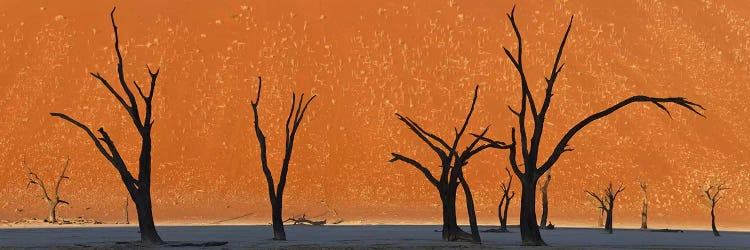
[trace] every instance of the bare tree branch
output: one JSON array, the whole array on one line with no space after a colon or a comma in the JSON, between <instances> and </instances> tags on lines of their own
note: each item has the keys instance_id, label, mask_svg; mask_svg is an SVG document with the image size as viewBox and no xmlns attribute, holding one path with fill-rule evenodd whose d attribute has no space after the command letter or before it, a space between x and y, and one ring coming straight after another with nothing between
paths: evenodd
<instances>
[{"instance_id":1,"label":"bare tree branch","mask_svg":"<svg viewBox=\"0 0 750 250\"><path fill-rule=\"evenodd\" d=\"M301 123L305 113L310 103L317 95L313 95L307 102L304 101L304 94L301 94L298 104L293 125L291 132L288 136L286 142L285 153L284 158L282 164L282 169L279 182L277 186L277 199L282 201L283 194L285 187L286 181L286 177L288 172L288 168L291 157L295 138L298 128ZM292 106L292 110L294 110L294 100ZM303 102L306 103L302 107Z\"/></svg>"},{"instance_id":2,"label":"bare tree branch","mask_svg":"<svg viewBox=\"0 0 750 250\"><path fill-rule=\"evenodd\" d=\"M157 79L160 71L160 69L157 69L156 72L152 72L152 71L148 65L146 67L148 72L150 76L150 88L148 96L143 96L142 92L141 95L145 103L146 107L145 115L143 123L143 127L149 128L153 127L154 121L152 118L152 102ZM141 93L140 87L138 89Z\"/></svg>"},{"instance_id":3,"label":"bare tree branch","mask_svg":"<svg viewBox=\"0 0 750 250\"><path fill-rule=\"evenodd\" d=\"M696 109L706 110L701 105L689 101L681 97L659 98L644 96L633 96L622 101L600 112L594 114L586 118L571 128L561 139L546 162L539 168L539 172L543 173L550 169L553 164L557 161L562 153L565 152L565 147L577 132L592 122L611 114L621 108L633 103L643 102L652 103L673 103L684 107L696 114L706 117Z\"/></svg>"},{"instance_id":4,"label":"bare tree branch","mask_svg":"<svg viewBox=\"0 0 750 250\"><path fill-rule=\"evenodd\" d=\"M267 156L267 150L265 136L262 131L259 124L259 117L257 108L260 99L260 95L262 87L262 79L259 75L258 80L258 88L256 100L251 102L253 112L254 122L254 127L257 139L259 143L260 151L260 158L263 172L267 183L269 194L272 200L275 200L277 196L274 187L274 182L273 177L268 165Z\"/></svg>"},{"instance_id":5,"label":"bare tree branch","mask_svg":"<svg viewBox=\"0 0 750 250\"><path fill-rule=\"evenodd\" d=\"M113 157L110 153L106 151L92 131L85 125L75 120L64 114L60 113L50 113L51 116L58 117L69 122L78 127L82 129L88 135L102 155L103 155L110 161L114 160L111 158Z\"/></svg>"},{"instance_id":6,"label":"bare tree branch","mask_svg":"<svg viewBox=\"0 0 750 250\"><path fill-rule=\"evenodd\" d=\"M595 200L599 202L600 204L599 208L600 208L606 211L608 209L605 205L605 204L604 200L595 193L592 192L587 190L584 190L584 192L585 192L595 199Z\"/></svg>"},{"instance_id":7,"label":"bare tree branch","mask_svg":"<svg viewBox=\"0 0 750 250\"><path fill-rule=\"evenodd\" d=\"M407 127L411 130L424 142L442 159L445 160L448 158L448 153L442 150L427 138L427 136L431 136L423 130L415 123L412 120L397 113L396 115L400 121L407 125Z\"/></svg>"},{"instance_id":8,"label":"bare tree branch","mask_svg":"<svg viewBox=\"0 0 750 250\"><path fill-rule=\"evenodd\" d=\"M484 136L487 132L490 126L487 126L483 132L479 135L471 133L471 135L475 137L475 139L470 145L467 149L462 155L462 158L467 159L487 148L504 149L510 149L512 145L508 145L505 143L500 141L496 141L488 138ZM475 148L474 147L480 140L486 142L486 143Z\"/></svg>"},{"instance_id":9,"label":"bare tree branch","mask_svg":"<svg viewBox=\"0 0 750 250\"><path fill-rule=\"evenodd\" d=\"M39 186L42 192L42 198L48 202L52 200L48 194L46 187L46 186L41 178L26 164L25 159L21 160L22 165L27 171L29 182L27 185L27 187L32 184Z\"/></svg>"},{"instance_id":10,"label":"bare tree branch","mask_svg":"<svg viewBox=\"0 0 750 250\"><path fill-rule=\"evenodd\" d=\"M553 94L552 92L558 75L561 71L564 65L558 66L560 62L567 39L572 26L573 16L571 16L568 26L561 42L549 77L545 78L547 85L545 96L540 112L535 121L534 131L531 140L531 152L538 152L542 135L544 130L544 126L547 112L550 105ZM573 151L572 150L563 150L566 151ZM533 154L537 155L538 153Z\"/></svg>"},{"instance_id":11,"label":"bare tree branch","mask_svg":"<svg viewBox=\"0 0 750 250\"><path fill-rule=\"evenodd\" d=\"M60 174L56 182L55 187L54 196L55 194L55 199L59 200L59 188L61 183L63 179L67 179L70 178L65 175L67 169L69 165L70 157L68 156Z\"/></svg>"},{"instance_id":12,"label":"bare tree branch","mask_svg":"<svg viewBox=\"0 0 750 250\"><path fill-rule=\"evenodd\" d=\"M474 111L476 102L478 97L478 95L479 85L476 85L474 90L474 94L472 100L469 111L460 130L456 133L452 148L453 149L456 154L455 149L457 148L458 144L459 141L465 131L467 126Z\"/></svg>"},{"instance_id":13,"label":"bare tree branch","mask_svg":"<svg viewBox=\"0 0 750 250\"><path fill-rule=\"evenodd\" d=\"M521 78L522 84L522 95L528 98L528 104L531 109L533 118L536 120L538 115L533 97L530 91L523 67L522 53L523 49L522 37L515 21L515 5L510 14L507 15L512 25L515 34L517 39L518 47L518 51L517 56L515 59L508 49L503 48L506 54L511 60L516 68ZM526 107L526 102L524 100L521 114Z\"/></svg>"},{"instance_id":14,"label":"bare tree branch","mask_svg":"<svg viewBox=\"0 0 750 250\"><path fill-rule=\"evenodd\" d=\"M413 166L423 173L430 183L437 188L439 188L439 181L432 175L430 171L421 164L415 160L396 153L392 153L390 154L394 157L388 162L391 162L402 161L409 164Z\"/></svg>"},{"instance_id":15,"label":"bare tree branch","mask_svg":"<svg viewBox=\"0 0 750 250\"><path fill-rule=\"evenodd\" d=\"M131 107L130 107L122 97L122 96L118 94L107 80L102 77L99 73L90 73L93 77L99 80L109 91L128 112L130 112Z\"/></svg>"},{"instance_id":16,"label":"bare tree branch","mask_svg":"<svg viewBox=\"0 0 750 250\"><path fill-rule=\"evenodd\" d=\"M515 135L515 127L511 129L511 142L509 150L509 161L514 172L519 178L519 179L523 177L526 173L521 172L516 160L516 144L517 146Z\"/></svg>"},{"instance_id":17,"label":"bare tree branch","mask_svg":"<svg viewBox=\"0 0 750 250\"><path fill-rule=\"evenodd\" d=\"M539 120L543 123L546 116L546 113L550 105L553 94L552 91L556 80L558 75L561 71L564 65L558 66L560 62L567 39L572 26L573 16L571 16L568 26L561 42L557 53L556 58L551 71L550 76L545 78L547 85L545 98L541 109L539 117L542 118ZM541 135L541 132L538 133Z\"/></svg>"},{"instance_id":18,"label":"bare tree branch","mask_svg":"<svg viewBox=\"0 0 750 250\"><path fill-rule=\"evenodd\" d=\"M138 112L137 103L133 94L129 87L127 85L124 74L123 65L123 58L119 46L119 38L118 29L115 22L114 15L116 8L113 8L110 14L111 21L115 37L115 42L114 46L118 60L117 67L118 78L122 88L126 94L130 103L130 108L129 110L134 121L137 121L135 126L142 126Z\"/></svg>"}]
</instances>

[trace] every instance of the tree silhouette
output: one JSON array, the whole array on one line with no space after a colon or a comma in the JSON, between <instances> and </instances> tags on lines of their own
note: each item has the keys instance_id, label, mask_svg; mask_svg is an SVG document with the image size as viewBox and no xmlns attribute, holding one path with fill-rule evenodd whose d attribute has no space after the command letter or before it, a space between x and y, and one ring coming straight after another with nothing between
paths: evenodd
<instances>
[{"instance_id":1,"label":"tree silhouette","mask_svg":"<svg viewBox=\"0 0 750 250\"><path fill-rule=\"evenodd\" d=\"M125 224L130 224L129 213L129 201L127 197L126 196L124 210L125 220Z\"/></svg>"},{"instance_id":2,"label":"tree silhouette","mask_svg":"<svg viewBox=\"0 0 750 250\"><path fill-rule=\"evenodd\" d=\"M523 161L522 165L517 163L515 127L511 131L512 141L509 160L514 173L520 178L522 187L520 217L520 228L523 245L546 245L540 234L535 212L537 182L540 177L554 166L562 154L574 150L568 146L571 139L582 129L596 120L607 116L628 105L636 103L652 103L672 117L670 113L664 104L671 103L681 106L699 115L703 116L697 109L703 110L702 106L680 97L659 98L639 95L627 98L612 106L589 116L576 124L566 132L558 142L546 160L539 155L539 151L546 118L553 94L553 89L558 76L565 65L560 63L565 44L572 26L573 16L571 18L558 50L549 76L545 78L547 87L541 107L537 107L536 103L526 77L523 65L523 44L521 35L515 21L514 8L507 16L514 30L518 45L517 55L513 55L510 50L504 48L505 53L514 66L520 77L521 89L521 106L519 112L509 106L510 111L517 117L520 138L520 157ZM527 130L527 123L532 126L531 131ZM523 166L523 170L518 166Z\"/></svg>"},{"instance_id":3,"label":"tree silhouette","mask_svg":"<svg viewBox=\"0 0 750 250\"><path fill-rule=\"evenodd\" d=\"M498 214L500 222L500 227L499 232L508 232L507 227L508 210L510 202L515 197L515 191L511 192L510 189L512 184L513 178L509 170L505 168L509 178L507 187L505 183L501 183L501 188L503 192L503 195L500 202L498 206ZM504 204L504 209L501 210L503 207Z\"/></svg>"},{"instance_id":4,"label":"tree silhouette","mask_svg":"<svg viewBox=\"0 0 750 250\"><path fill-rule=\"evenodd\" d=\"M59 204L63 204L70 205L67 201L60 199L59 193L59 189L63 179L70 179L65 174L69 164L69 158L67 158L59 175L55 182L55 184L52 191L50 192L42 179L26 164L25 159L22 159L21 163L26 170L28 175L27 189L31 184L39 186L40 190L42 194L42 198L48 203L49 209L49 217L45 220L50 223L57 223L56 209Z\"/></svg>"},{"instance_id":5,"label":"tree silhouette","mask_svg":"<svg viewBox=\"0 0 750 250\"><path fill-rule=\"evenodd\" d=\"M540 189L542 196L542 213L540 223L539 225L541 229L545 229L547 228L548 206L548 186L551 179L551 172L547 172L545 180L542 184Z\"/></svg>"},{"instance_id":6,"label":"tree silhouette","mask_svg":"<svg viewBox=\"0 0 750 250\"><path fill-rule=\"evenodd\" d=\"M642 191L643 196L642 201L642 214L641 212L642 217L642 221L640 229L644 230L648 229L647 222L648 201L647 196L647 184L644 182L640 182L640 187Z\"/></svg>"},{"instance_id":7,"label":"tree silhouette","mask_svg":"<svg viewBox=\"0 0 750 250\"><path fill-rule=\"evenodd\" d=\"M703 193L710 203L711 209L711 223L712 229L714 236L721 236L717 230L715 222L715 207L718 202L723 196L719 195L721 191L729 189L724 182L719 184L711 184L707 186L701 188Z\"/></svg>"},{"instance_id":8,"label":"tree silhouette","mask_svg":"<svg viewBox=\"0 0 750 250\"><path fill-rule=\"evenodd\" d=\"M505 149L512 148L502 142L492 140L484 137L490 126L484 128L480 135L472 134L476 137L464 150L459 153L459 142L464 134L474 110L478 94L479 86L476 86L469 111L461 128L454 128L455 135L452 144L448 144L444 139L427 131L410 118L396 113L397 118L401 121L416 135L435 152L440 160L440 178L435 178L430 171L419 162L415 160L397 153L390 153L393 157L390 162L401 161L411 165L424 174L427 179L437 190L441 198L443 213L443 223L442 234L443 240L452 241L466 241L481 242L477 225L472 195L468 184L463 175L463 169L468 163L468 159L487 148ZM457 189L460 184L465 194L471 230L471 235L465 232L457 225L455 200ZM480 141L486 142L480 145Z\"/></svg>"},{"instance_id":9,"label":"tree silhouette","mask_svg":"<svg viewBox=\"0 0 750 250\"><path fill-rule=\"evenodd\" d=\"M115 37L115 51L118 59L117 71L120 84L127 97L127 101L122 95L118 93L108 81L98 73L89 73L103 84L127 112L136 128L141 140L141 149L138 162L138 178L136 179L129 171L126 164L113 140L102 126L97 130L102 137L97 137L89 127L62 113L51 113L51 115L65 120L80 128L87 134L101 154L107 159L118 172L132 199L136 206L141 237L141 241L146 244L159 244L163 243L155 228L152 211L151 190L151 159L152 143L151 134L154 121L152 117L152 101L159 72L158 68L155 73L146 65L147 70L150 76L150 90L145 94L137 82L132 81L145 106L144 110L145 114L142 119L139 107L131 86L127 84L123 70L123 58L119 46L118 28L115 23L114 14L116 8L112 8L110 15Z\"/></svg>"},{"instance_id":10,"label":"tree silhouette","mask_svg":"<svg viewBox=\"0 0 750 250\"><path fill-rule=\"evenodd\" d=\"M600 208L606 212L605 232L606 231L611 234L613 233L612 223L613 217L613 213L614 203L619 193L623 191L624 187L622 185L616 190L614 190L611 181L609 185L604 191L604 194L600 196L597 194L587 190L584 191L591 196L600 204Z\"/></svg>"},{"instance_id":11,"label":"tree silhouette","mask_svg":"<svg viewBox=\"0 0 750 250\"><path fill-rule=\"evenodd\" d=\"M309 104L316 96L315 94L305 102L303 93L297 101L296 94L292 93L292 103L289 115L286 121L285 140L285 151L278 183L275 188L272 174L268 164L267 156L266 139L260 127L259 123L258 106L261 94L262 83L262 79L259 75L258 80L258 89L255 101L251 101L253 112L255 133L259 143L261 165L266 179L272 211L272 224L274 235L274 240L286 240L282 217L283 193L285 188L288 168L292 154L295 136L304 116ZM290 128L290 121L292 127Z\"/></svg>"}]
</instances>

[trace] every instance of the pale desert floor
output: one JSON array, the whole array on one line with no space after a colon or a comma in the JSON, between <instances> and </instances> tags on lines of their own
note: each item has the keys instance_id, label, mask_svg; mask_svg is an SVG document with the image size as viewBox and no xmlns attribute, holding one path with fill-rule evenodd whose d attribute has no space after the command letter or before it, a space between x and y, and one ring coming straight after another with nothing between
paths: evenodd
<instances>
[{"instance_id":1,"label":"pale desert floor","mask_svg":"<svg viewBox=\"0 0 750 250\"><path fill-rule=\"evenodd\" d=\"M482 233L483 244L443 242L440 238L439 226L420 225L414 226L286 226L288 241L282 242L271 240L271 226L221 226L163 226L158 228L163 239L169 242L192 242L229 241L224 245L213 249L262 248L404 248L495 248L519 249L520 235L517 228L511 228L512 233ZM710 231L701 231L687 230L682 233L641 231L632 229L615 230L614 235L607 234L599 229L571 228L541 231L545 241L555 248L572 249L750 249L750 232L722 232L722 237L714 237ZM129 248L134 246L121 243L139 240L136 226L108 226L107 225L36 228L0 228L0 248L46 248L50 247L60 248ZM491 227L481 227L482 231Z\"/></svg>"}]
</instances>

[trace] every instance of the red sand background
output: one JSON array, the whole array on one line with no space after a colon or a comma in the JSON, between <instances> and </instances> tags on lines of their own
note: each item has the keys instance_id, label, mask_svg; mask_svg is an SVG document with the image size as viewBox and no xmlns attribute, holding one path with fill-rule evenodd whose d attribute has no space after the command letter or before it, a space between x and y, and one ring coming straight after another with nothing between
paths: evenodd
<instances>
[{"instance_id":1,"label":"red sand background","mask_svg":"<svg viewBox=\"0 0 750 250\"><path fill-rule=\"evenodd\" d=\"M105 126L131 165L135 164L137 135L124 110L88 72L100 72L109 79L116 77L112 34L108 13L115 4L128 80L147 81L146 65L162 68L155 99L153 194L156 223L210 222L254 212L242 222L270 222L270 211L252 125L249 98L255 94L258 74L265 78L261 107L262 125L269 139L276 174L282 156L283 126L292 91L318 94L298 134L285 197L285 214L324 214L326 201L348 223L439 223L440 213L438 195L420 173L405 164L388 164L390 151L413 156L431 166L437 164L432 153L392 115L396 112L404 113L440 135L449 136L466 113L474 84L480 84L480 95L470 132L492 123L491 136L507 141L513 120L505 105L519 106L520 92L517 74L502 52L502 46L517 47L506 14L514 1L339 1L156 1L2 1L0 13L0 220L45 216L45 205L35 189L26 189L25 174L19 162L23 156L50 182L67 155L71 155L70 179L62 188L62 197L72 203L59 209L62 217L82 216L110 222L122 221L126 193L114 170L78 128L49 116L48 112L64 112L95 128ZM744 200L750 192L748 110L750 47L750 3L746 1L519 1L516 15L525 39L526 67L537 96L543 95L543 77L547 73L570 14L576 16L563 61L567 63L557 85L544 139L543 155L572 124L630 95L684 96L707 107L705 119L672 106L673 120L652 105L634 105L586 128L571 142L576 151L565 154L552 171L550 221L559 225L594 225L598 214L583 189L601 189L609 180L627 185L617 202L615 226L636 226L640 219L639 179L649 182L651 195L650 224L654 227L707 227L710 214L696 187L711 180L722 179L732 187L718 206L719 228L745 228L750 222L750 207ZM481 224L495 224L500 181L506 181L507 151L484 151L465 171L474 193ZM510 224L517 221L518 200L512 202Z\"/></svg>"}]
</instances>

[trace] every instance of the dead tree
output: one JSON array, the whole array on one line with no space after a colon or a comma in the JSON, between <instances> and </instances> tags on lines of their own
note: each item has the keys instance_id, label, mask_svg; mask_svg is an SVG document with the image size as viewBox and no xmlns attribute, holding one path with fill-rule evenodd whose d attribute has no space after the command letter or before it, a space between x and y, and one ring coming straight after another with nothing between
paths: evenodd
<instances>
[{"instance_id":1,"label":"dead tree","mask_svg":"<svg viewBox=\"0 0 750 250\"><path fill-rule=\"evenodd\" d=\"M512 184L513 178L509 170L506 167L506 171L508 175L509 180L507 186L503 183L501 183L501 188L503 192L503 195L500 202L498 206L498 214L500 222L500 227L499 232L508 232L507 225L508 211L509 205L511 201L515 196L515 192L510 190ZM503 207L504 204L504 209L501 210Z\"/></svg>"},{"instance_id":2,"label":"dead tree","mask_svg":"<svg viewBox=\"0 0 750 250\"><path fill-rule=\"evenodd\" d=\"M539 154L542 136L556 80L564 65L560 63L565 44L572 25L573 17L571 18L558 50L549 76L545 78L546 82L546 89L542 105L538 107L532 94L523 66L522 41L521 34L516 24L514 13L515 8L507 15L515 33L518 45L517 55L513 55L510 50L504 48L505 53L512 63L520 76L521 90L521 97L520 110L515 110L509 106L510 110L517 118L520 135L520 149L516 150L516 142L515 127L511 131L512 140L509 160L513 170L521 181L522 189L521 195L520 228L523 245L546 245L540 234L535 211L536 197L536 190L538 179L556 163L562 154L574 150L568 146L572 138L582 129L596 120L605 117L626 106L636 103L651 103L670 115L664 103L674 103L702 116L698 109L704 109L700 105L689 101L681 97L659 98L639 95L630 97L604 110L589 116L576 124L563 135L546 159ZM517 164L516 151L520 151L523 164ZM528 123L532 129L526 128Z\"/></svg>"},{"instance_id":3,"label":"dead tree","mask_svg":"<svg viewBox=\"0 0 750 250\"><path fill-rule=\"evenodd\" d=\"M443 220L442 235L444 241L466 241L481 242L475 215L473 200L469 186L463 175L463 169L468 163L468 159L487 148L506 149L511 147L504 143L485 138L484 136L490 127L484 128L480 135L473 134L476 138L459 154L459 142L464 134L474 110L478 94L478 86L476 86L469 111L461 128L454 128L455 135L451 145L440 137L427 131L410 118L396 113L397 118L401 121L418 137L435 152L440 160L440 178L436 178L424 165L415 160L397 153L390 153L393 157L390 162L401 161L411 165L424 174L427 179L436 189L440 195L443 212ZM459 184L464 190L471 229L471 235L462 230L457 224L456 211L456 194ZM486 143L479 143L483 137Z\"/></svg>"},{"instance_id":4,"label":"dead tree","mask_svg":"<svg viewBox=\"0 0 750 250\"><path fill-rule=\"evenodd\" d=\"M332 214L334 218L334 222L331 224L339 224L343 222L344 221L343 218L340 217L335 209L328 205L326 201L325 200L321 200L321 204L322 204L326 207L327 211L331 213Z\"/></svg>"},{"instance_id":5,"label":"dead tree","mask_svg":"<svg viewBox=\"0 0 750 250\"><path fill-rule=\"evenodd\" d=\"M618 194L624 190L623 184L617 190L613 190L612 183L610 183L607 189L604 190L604 194L601 196L587 190L584 191L591 196L600 204L600 208L606 212L605 232L606 231L611 234L613 233L612 223L613 217L613 213L614 203Z\"/></svg>"},{"instance_id":6,"label":"dead tree","mask_svg":"<svg viewBox=\"0 0 750 250\"><path fill-rule=\"evenodd\" d=\"M289 164L291 159L295 136L309 105L317 95L314 95L305 102L303 93L297 101L296 94L292 93L292 102L289 114L286 121L285 138L285 148L284 157L281 166L281 171L278 183L274 188L274 180L270 169L268 165L267 154L266 139L260 127L259 123L258 106L261 94L262 84L262 79L259 75L258 91L255 101L250 100L253 112L255 133L259 143L260 151L260 158L263 172L266 178L267 185L272 211L272 224L274 235L274 240L286 240L282 217L283 193L285 188Z\"/></svg>"},{"instance_id":7,"label":"dead tree","mask_svg":"<svg viewBox=\"0 0 750 250\"><path fill-rule=\"evenodd\" d=\"M125 206L124 210L125 214L125 224L130 224L129 215L129 201L127 197L126 196L125 202Z\"/></svg>"},{"instance_id":8,"label":"dead tree","mask_svg":"<svg viewBox=\"0 0 750 250\"><path fill-rule=\"evenodd\" d=\"M48 191L47 187L42 179L26 164L25 160L22 160L22 165L26 170L28 174L28 179L27 188L33 184L39 186L40 190L42 194L42 198L46 201L49 207L49 217L44 221L51 223L57 223L56 209L59 204L63 204L70 205L67 201L60 199L59 193L59 189L63 179L70 179L65 174L69 164L69 157L65 162L61 171L58 177L55 182L52 192Z\"/></svg>"},{"instance_id":9,"label":"dead tree","mask_svg":"<svg viewBox=\"0 0 750 250\"><path fill-rule=\"evenodd\" d=\"M118 93L109 81L98 73L89 73L105 86L129 115L141 139L138 163L138 173L137 180L130 172L115 143L102 126L98 130L100 138L86 125L62 113L51 113L51 115L67 121L83 130L88 136L102 155L107 159L119 174L136 207L141 237L141 241L146 244L163 244L162 240L155 228L152 211L151 189L152 139L151 135L154 122L152 118L152 102L159 71L154 72L146 65L147 70L150 76L150 90L146 94L137 82L133 81L132 86L127 84L123 68L123 59L120 49L118 31L114 17L115 7L110 14L111 21L115 37L114 46L117 57L117 73L120 85L125 93L125 97ZM133 85L146 107L139 107L132 87ZM141 109L145 114L141 117Z\"/></svg>"},{"instance_id":10,"label":"dead tree","mask_svg":"<svg viewBox=\"0 0 750 250\"><path fill-rule=\"evenodd\" d=\"M305 225L318 226L322 226L326 224L327 223L327 219L317 221L306 218L306 214L302 214L301 216L293 217L291 217L284 221L285 223L288 222L292 222L294 226L295 225Z\"/></svg>"},{"instance_id":11,"label":"dead tree","mask_svg":"<svg viewBox=\"0 0 750 250\"><path fill-rule=\"evenodd\" d=\"M640 185L642 192L643 195L642 200L642 214L641 212L642 217L641 230L645 230L648 229L647 222L647 212L648 208L647 191L647 185L645 182L641 182Z\"/></svg>"},{"instance_id":12,"label":"dead tree","mask_svg":"<svg viewBox=\"0 0 750 250\"><path fill-rule=\"evenodd\" d=\"M542 213L541 217L540 224L539 223L541 229L545 229L547 228L548 206L548 194L547 192L549 183L551 179L551 172L547 172L545 180L542 184L542 185L540 189L542 196Z\"/></svg>"},{"instance_id":13,"label":"dead tree","mask_svg":"<svg viewBox=\"0 0 750 250\"><path fill-rule=\"evenodd\" d=\"M717 203L723 196L719 195L721 191L729 189L729 187L726 187L724 182L716 185L709 185L706 187L700 187L706 197L710 203L711 209L711 225L713 233L716 237L721 236L717 230L715 222L715 207Z\"/></svg>"}]
</instances>

